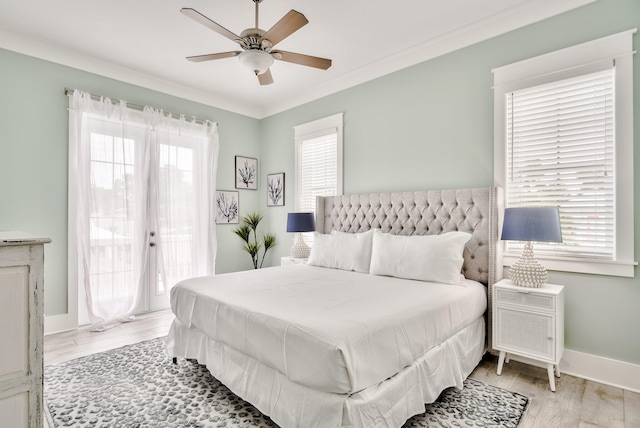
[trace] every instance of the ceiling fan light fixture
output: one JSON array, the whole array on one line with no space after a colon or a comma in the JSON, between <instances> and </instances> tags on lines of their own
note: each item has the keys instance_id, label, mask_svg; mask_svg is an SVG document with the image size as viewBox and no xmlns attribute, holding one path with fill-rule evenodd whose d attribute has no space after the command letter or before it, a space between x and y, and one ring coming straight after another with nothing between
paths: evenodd
<instances>
[{"instance_id":1,"label":"ceiling fan light fixture","mask_svg":"<svg viewBox=\"0 0 640 428\"><path fill-rule=\"evenodd\" d=\"M258 22L258 4L264 0L252 0L255 4L255 28L246 28L239 36L192 8L182 8L181 13L213 31L240 45L241 51L233 51L187 57L189 61L198 62L207 61L238 56L240 63L251 70L257 75L260 85L267 85L272 84L273 80L270 69L275 60L281 60L285 62L326 70L331 66L331 60L297 53L277 50L271 50L280 42L301 28L309 22L303 14L292 9L286 14L267 31L260 29Z\"/></svg>"},{"instance_id":2,"label":"ceiling fan light fixture","mask_svg":"<svg viewBox=\"0 0 640 428\"><path fill-rule=\"evenodd\" d=\"M246 50L241 53L238 57L241 64L246 67L253 71L257 75L262 74L270 68L274 61L271 55L263 51L259 50Z\"/></svg>"}]
</instances>

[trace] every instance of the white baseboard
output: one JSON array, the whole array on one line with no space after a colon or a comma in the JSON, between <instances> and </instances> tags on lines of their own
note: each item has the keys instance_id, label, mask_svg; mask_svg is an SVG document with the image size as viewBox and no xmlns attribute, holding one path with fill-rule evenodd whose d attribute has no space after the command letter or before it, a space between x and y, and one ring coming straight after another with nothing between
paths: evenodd
<instances>
[{"instance_id":1,"label":"white baseboard","mask_svg":"<svg viewBox=\"0 0 640 428\"><path fill-rule=\"evenodd\" d=\"M76 318L70 314L61 314L59 315L45 316L44 329L44 336L48 335L76 329L78 327Z\"/></svg>"},{"instance_id":2,"label":"white baseboard","mask_svg":"<svg viewBox=\"0 0 640 428\"><path fill-rule=\"evenodd\" d=\"M571 350L565 350L560 367L561 371L571 375L598 382L604 384L628 390L634 392L640 392L640 365L630 363Z\"/></svg>"},{"instance_id":3,"label":"white baseboard","mask_svg":"<svg viewBox=\"0 0 640 428\"><path fill-rule=\"evenodd\" d=\"M571 350L566 348L560 363L560 372L566 374L607 385L620 388L634 392L640 392L640 365L630 363ZM510 359L545 368L547 366L543 363L513 354L509 354Z\"/></svg>"}]
</instances>

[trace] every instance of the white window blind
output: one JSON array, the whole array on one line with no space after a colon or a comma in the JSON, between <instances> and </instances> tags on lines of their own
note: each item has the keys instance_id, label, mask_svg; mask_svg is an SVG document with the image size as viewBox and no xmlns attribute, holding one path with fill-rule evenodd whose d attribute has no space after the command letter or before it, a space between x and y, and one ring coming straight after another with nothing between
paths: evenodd
<instances>
[{"instance_id":1,"label":"white window blind","mask_svg":"<svg viewBox=\"0 0 640 428\"><path fill-rule=\"evenodd\" d=\"M295 209L299 212L316 212L316 196L342 195L342 160L343 112L300 125L294 127L295 141L295 173L296 195ZM313 242L313 233L304 233L305 241L311 246Z\"/></svg>"},{"instance_id":2,"label":"white window blind","mask_svg":"<svg viewBox=\"0 0 640 428\"><path fill-rule=\"evenodd\" d=\"M558 206L560 211L564 242L560 244L535 243L535 253L548 270L634 277L634 190L633 35L636 29L596 39L493 69L494 79L494 185L505 188L506 207L531 206ZM503 262L508 266L515 262L521 253L515 243L508 242Z\"/></svg>"},{"instance_id":3,"label":"white window blind","mask_svg":"<svg viewBox=\"0 0 640 428\"><path fill-rule=\"evenodd\" d=\"M614 142L615 132L614 67L605 70L506 93L505 105L507 180L507 206L558 206L560 210L563 238L563 244L550 244L536 243L536 253L576 257L602 258L608 260L615 259L615 165ZM508 250L519 251L518 243L508 242Z\"/></svg>"},{"instance_id":4,"label":"white window blind","mask_svg":"<svg viewBox=\"0 0 640 428\"><path fill-rule=\"evenodd\" d=\"M306 211L315 212L316 202L316 196L328 196L337 194L338 191L337 186L338 182L337 171L337 130L333 129L330 133L323 135L301 140L299 143L299 175L298 180L299 190L298 211Z\"/></svg>"}]
</instances>

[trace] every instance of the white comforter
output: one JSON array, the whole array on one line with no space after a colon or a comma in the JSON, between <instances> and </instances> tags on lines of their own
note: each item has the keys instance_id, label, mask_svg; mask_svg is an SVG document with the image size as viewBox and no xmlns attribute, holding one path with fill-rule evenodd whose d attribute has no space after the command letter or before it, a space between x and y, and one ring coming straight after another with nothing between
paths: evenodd
<instances>
[{"instance_id":1,"label":"white comforter","mask_svg":"<svg viewBox=\"0 0 640 428\"><path fill-rule=\"evenodd\" d=\"M411 364L429 350L482 317L486 309L486 288L481 284L467 280L464 286L415 281L302 265L296 265L191 279L179 283L171 290L171 307L177 318L186 326L193 326L209 336L255 359L285 375L291 381L321 391L336 393L355 393L385 380Z\"/></svg>"}]
</instances>

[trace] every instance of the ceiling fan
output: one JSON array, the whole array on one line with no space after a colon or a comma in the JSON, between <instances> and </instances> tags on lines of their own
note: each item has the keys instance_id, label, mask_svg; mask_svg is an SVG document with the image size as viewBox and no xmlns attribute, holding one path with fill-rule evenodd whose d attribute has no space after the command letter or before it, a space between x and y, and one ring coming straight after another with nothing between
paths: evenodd
<instances>
[{"instance_id":1,"label":"ceiling fan","mask_svg":"<svg viewBox=\"0 0 640 428\"><path fill-rule=\"evenodd\" d=\"M304 15L294 10L290 11L266 32L258 28L259 3L263 0L252 0L255 4L255 28L247 28L238 36L200 13L193 8L182 8L180 12L190 18L240 45L243 51L233 51L187 57L189 61L199 62L226 58L238 56L240 62L251 70L257 75L260 85L268 85L274 82L269 68L273 63L275 59L283 61L326 70L332 65L331 60L302 54L273 49L275 45L305 25L309 22Z\"/></svg>"}]
</instances>

